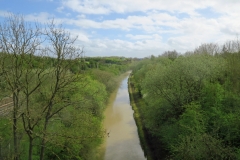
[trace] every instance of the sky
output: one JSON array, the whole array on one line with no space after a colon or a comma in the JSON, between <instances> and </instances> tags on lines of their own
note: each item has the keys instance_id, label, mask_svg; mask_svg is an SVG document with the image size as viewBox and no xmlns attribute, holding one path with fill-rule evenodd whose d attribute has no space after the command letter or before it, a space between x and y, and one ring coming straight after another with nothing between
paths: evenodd
<instances>
[{"instance_id":1,"label":"sky","mask_svg":"<svg viewBox=\"0 0 240 160\"><path fill-rule=\"evenodd\" d=\"M0 22L1 24L9 12L23 15L26 21L31 23L36 21L43 24L54 18L55 22L63 25L66 30L70 32L72 36L78 36L75 46L84 47L85 56L89 57L96 56L113 56L136 57L142 58L152 55L156 56L160 55L165 51L170 51L175 50L183 54L188 51L192 51L200 45L207 43L213 43L222 44L229 40L235 40L240 33L240 0L0 0Z\"/></svg>"}]
</instances>

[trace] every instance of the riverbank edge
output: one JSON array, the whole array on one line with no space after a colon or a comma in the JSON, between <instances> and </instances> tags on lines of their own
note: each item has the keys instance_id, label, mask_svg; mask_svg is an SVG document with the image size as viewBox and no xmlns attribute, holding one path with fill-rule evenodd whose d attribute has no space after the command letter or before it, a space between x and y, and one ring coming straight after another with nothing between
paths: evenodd
<instances>
[{"instance_id":1,"label":"riverbank edge","mask_svg":"<svg viewBox=\"0 0 240 160\"><path fill-rule=\"evenodd\" d=\"M144 105L144 101L137 96L136 96L138 93L135 87L134 88L134 83L132 82L133 78L133 76L134 75L130 74L128 80L128 89L130 100L130 104L132 107L132 108L134 111L133 115L138 129L138 133L141 145L142 148L147 159L148 160L153 160L153 154L150 148L149 144L147 140L147 135L143 128L143 124L140 113L139 109L138 109L140 105Z\"/></svg>"}]
</instances>

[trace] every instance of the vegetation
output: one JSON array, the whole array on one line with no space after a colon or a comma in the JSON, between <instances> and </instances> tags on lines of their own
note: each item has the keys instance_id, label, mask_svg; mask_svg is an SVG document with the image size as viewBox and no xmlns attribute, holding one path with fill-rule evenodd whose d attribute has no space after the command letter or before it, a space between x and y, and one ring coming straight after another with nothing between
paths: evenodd
<instances>
[{"instance_id":1,"label":"vegetation","mask_svg":"<svg viewBox=\"0 0 240 160\"><path fill-rule=\"evenodd\" d=\"M75 42L76 38L72 39L70 34L63 29L62 26L56 26L53 20L43 28L37 24L33 25L26 23L22 17L18 15L9 15L0 26L0 98L10 97L13 102L13 109L10 115L0 117L0 155L1 159L25 160L44 159L95 159L95 153L96 149L101 143L105 133L102 127L103 113L109 95L115 89L118 75L126 70L131 60L120 57L90 58L86 58L82 56L83 50L75 47Z\"/></svg>"},{"instance_id":2,"label":"vegetation","mask_svg":"<svg viewBox=\"0 0 240 160\"><path fill-rule=\"evenodd\" d=\"M137 89L137 88L134 87L134 80L132 76L130 76L128 80L128 88L130 99L131 105L134 111L134 119L135 119L138 130L139 140L140 138L141 145L144 151L144 155L146 156L148 160L152 160L154 156L152 152L151 151L151 145L148 143L147 138L148 136L142 121L141 117L141 113L140 109L141 109L145 106L144 101L144 100L139 97L139 93Z\"/></svg>"},{"instance_id":3,"label":"vegetation","mask_svg":"<svg viewBox=\"0 0 240 160\"><path fill-rule=\"evenodd\" d=\"M140 115L143 127L146 132L146 138L150 146L155 159L240 159L240 145L239 141L240 125L240 119L239 115L240 111L240 101L239 97L240 90L239 86L240 70L239 72L240 64L240 44L237 40L226 42L222 47L215 44L203 44L192 52L181 55L174 51L165 52L162 56L156 57L152 56L143 60L137 64L133 70L131 82L133 88L137 91L138 99L145 102L140 105L137 105Z\"/></svg>"},{"instance_id":4,"label":"vegetation","mask_svg":"<svg viewBox=\"0 0 240 160\"><path fill-rule=\"evenodd\" d=\"M117 77L120 73L125 72L133 60L122 57L84 57L82 49L75 46L75 39L60 26L56 26L53 20L43 28L37 24L33 25L26 23L22 17L17 15L10 15L0 26L0 99L11 97L13 104L13 109L10 115L0 117L0 158L6 160L11 159L15 160L54 159L72 159L76 160L89 159L96 159L95 149L102 143L105 133L102 127L103 113L108 97L116 88L118 82ZM181 55L175 51L167 51L162 56L156 57L152 56L136 63L134 67L129 84L133 107L137 111L134 116L137 120L140 136L148 157L156 159L240 159L240 70L240 44L238 40L226 42L222 47L215 44L204 44L192 51Z\"/></svg>"}]
</instances>

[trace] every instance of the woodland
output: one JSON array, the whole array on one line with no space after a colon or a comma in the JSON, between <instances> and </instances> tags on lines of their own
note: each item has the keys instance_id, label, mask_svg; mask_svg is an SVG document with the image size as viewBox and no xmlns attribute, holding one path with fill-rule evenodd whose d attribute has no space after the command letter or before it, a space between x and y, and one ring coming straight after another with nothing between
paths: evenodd
<instances>
[{"instance_id":1,"label":"woodland","mask_svg":"<svg viewBox=\"0 0 240 160\"><path fill-rule=\"evenodd\" d=\"M236 40L228 41L224 45L212 44L202 44L193 51L180 54L176 51L167 51L159 57L151 56L136 64L133 70L130 80L130 84L133 90L133 98L139 111L139 116L142 123L142 129L145 135L145 140L151 155L152 159L190 159L194 160L211 159L240 159L240 70L240 43L237 38Z\"/></svg>"},{"instance_id":2,"label":"woodland","mask_svg":"<svg viewBox=\"0 0 240 160\"><path fill-rule=\"evenodd\" d=\"M43 26L36 24L32 24L25 22L23 17L18 15L9 15L0 26L0 97L1 101L7 98L12 100L13 106L11 112L6 115L0 115L0 159L7 160L11 159L16 160L24 160L66 159L78 160L87 159L97 159L97 149L106 135L102 122L104 117L103 113L110 95L119 85L118 75L126 71L132 59L121 57L85 57L83 48L76 48L76 37L72 37L61 25L56 25L54 20Z\"/></svg>"}]
</instances>

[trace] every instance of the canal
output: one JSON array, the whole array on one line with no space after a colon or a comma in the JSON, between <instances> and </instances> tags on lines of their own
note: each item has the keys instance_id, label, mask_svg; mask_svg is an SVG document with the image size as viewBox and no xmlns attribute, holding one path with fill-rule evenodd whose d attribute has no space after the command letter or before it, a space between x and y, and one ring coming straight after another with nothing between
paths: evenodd
<instances>
[{"instance_id":1,"label":"canal","mask_svg":"<svg viewBox=\"0 0 240 160\"><path fill-rule=\"evenodd\" d=\"M146 159L144 155L143 151L141 147L138 135L137 128L135 121L133 117L133 111L131 105L130 107L130 102L128 90L128 77L130 73L129 72L122 82L117 92L112 95L110 102L105 112L104 126L106 130L107 134L105 142L105 150L104 159L107 160L144 160Z\"/></svg>"}]
</instances>

